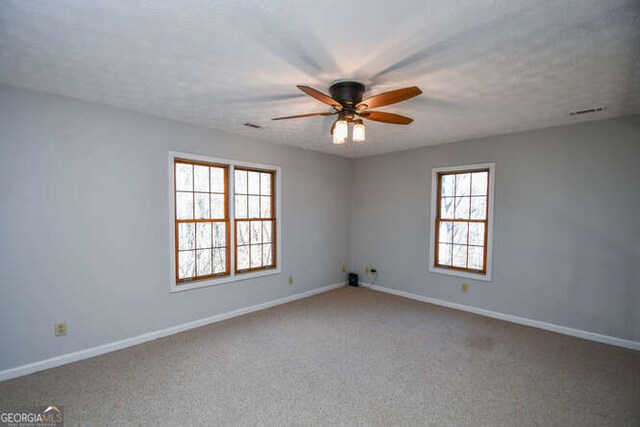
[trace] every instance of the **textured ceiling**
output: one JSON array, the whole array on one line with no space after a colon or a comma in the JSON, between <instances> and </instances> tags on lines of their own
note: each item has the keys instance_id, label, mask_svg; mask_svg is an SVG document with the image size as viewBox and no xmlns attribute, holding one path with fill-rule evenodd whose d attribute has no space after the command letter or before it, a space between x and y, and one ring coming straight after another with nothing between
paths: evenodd
<instances>
[{"instance_id":1,"label":"textured ceiling","mask_svg":"<svg viewBox=\"0 0 640 427\"><path fill-rule=\"evenodd\" d=\"M3 0L0 5L0 82L106 104L263 139L351 157L362 156L501 133L558 125L640 112L640 0L562 0L554 1L508 0L324 1L264 0L231 1L139 0L101 1L71 0ZM407 127L368 122L366 143L332 146L329 135L330 117L271 122L270 117L329 110L297 90L295 84L307 84L326 92L332 80L354 77L367 85L368 95L410 85L422 87L424 95L382 110L412 116L416 121ZM570 111L606 106L605 113L569 117ZM265 126L262 130L252 130L241 125L247 121Z\"/></svg>"}]
</instances>

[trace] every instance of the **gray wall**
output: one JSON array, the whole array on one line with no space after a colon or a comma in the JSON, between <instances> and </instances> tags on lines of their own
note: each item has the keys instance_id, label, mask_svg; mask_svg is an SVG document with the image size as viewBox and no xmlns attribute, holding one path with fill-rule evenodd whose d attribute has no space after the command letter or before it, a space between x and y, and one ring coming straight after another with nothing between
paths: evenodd
<instances>
[{"instance_id":1,"label":"gray wall","mask_svg":"<svg viewBox=\"0 0 640 427\"><path fill-rule=\"evenodd\" d=\"M640 340L640 116L486 138L361 159L355 161L228 134L112 108L0 85L0 301L0 370L107 343L343 281L339 266L348 261L354 271L370 265L380 269L378 284L422 295L633 340ZM283 274L169 294L167 152L173 150L282 166ZM427 272L429 231L430 173L431 167L496 161L496 191L493 282L471 281ZM70 334L62 338L53 337L53 323L67 320ZM459 292L462 281L472 283L469 294ZM295 276L294 286L286 285L287 275Z\"/></svg>"},{"instance_id":2,"label":"gray wall","mask_svg":"<svg viewBox=\"0 0 640 427\"><path fill-rule=\"evenodd\" d=\"M479 139L366 158L355 161L352 179L351 268L360 271L365 281L372 281L363 271L365 265L375 266L380 271L376 284L421 295L631 340L640 340L640 116L630 117ZM460 165L495 161L495 219L493 257L493 280L488 283L428 272L431 168L438 166ZM461 293L462 282L471 283L470 293Z\"/></svg>"},{"instance_id":3,"label":"gray wall","mask_svg":"<svg viewBox=\"0 0 640 427\"><path fill-rule=\"evenodd\" d=\"M65 98L0 86L0 308L0 370L130 337L343 281L339 266L349 261L349 186L349 160L332 156L237 136ZM282 166L282 274L170 294L167 153L173 150ZM54 338L53 322L68 321L68 337ZM294 275L294 286L287 285L287 275Z\"/></svg>"}]
</instances>

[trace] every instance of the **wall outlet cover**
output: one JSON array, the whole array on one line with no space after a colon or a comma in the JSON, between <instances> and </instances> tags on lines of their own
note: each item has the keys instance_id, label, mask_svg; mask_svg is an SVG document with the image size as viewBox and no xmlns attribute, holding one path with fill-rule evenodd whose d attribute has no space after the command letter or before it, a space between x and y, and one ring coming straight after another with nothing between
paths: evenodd
<instances>
[{"instance_id":1,"label":"wall outlet cover","mask_svg":"<svg viewBox=\"0 0 640 427\"><path fill-rule=\"evenodd\" d=\"M63 336L67 335L67 323L65 322L59 322L54 324L54 333L56 337Z\"/></svg>"}]
</instances>

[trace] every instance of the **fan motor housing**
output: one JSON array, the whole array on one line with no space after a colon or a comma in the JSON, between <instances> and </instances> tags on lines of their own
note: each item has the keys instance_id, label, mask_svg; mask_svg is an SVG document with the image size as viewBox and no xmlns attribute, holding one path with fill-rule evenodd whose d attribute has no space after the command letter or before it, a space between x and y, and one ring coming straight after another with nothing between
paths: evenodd
<instances>
[{"instance_id":1,"label":"fan motor housing","mask_svg":"<svg viewBox=\"0 0 640 427\"><path fill-rule=\"evenodd\" d=\"M362 101L363 95L366 87L361 83L352 81L343 81L341 82L337 82L330 86L329 90L331 97L345 107L350 109L354 109L356 105Z\"/></svg>"}]
</instances>

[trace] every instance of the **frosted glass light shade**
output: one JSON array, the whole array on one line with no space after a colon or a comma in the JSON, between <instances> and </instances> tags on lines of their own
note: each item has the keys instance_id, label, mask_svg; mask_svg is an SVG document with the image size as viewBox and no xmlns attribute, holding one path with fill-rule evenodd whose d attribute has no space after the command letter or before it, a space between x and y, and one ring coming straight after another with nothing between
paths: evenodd
<instances>
[{"instance_id":1,"label":"frosted glass light shade","mask_svg":"<svg viewBox=\"0 0 640 427\"><path fill-rule=\"evenodd\" d=\"M332 142L337 145L345 144L346 142L346 138L339 138L334 131Z\"/></svg>"},{"instance_id":2,"label":"frosted glass light shade","mask_svg":"<svg viewBox=\"0 0 640 427\"><path fill-rule=\"evenodd\" d=\"M360 142L365 141L365 127L364 123L360 122L356 122L353 128L353 141L356 142Z\"/></svg>"},{"instance_id":3,"label":"frosted glass light shade","mask_svg":"<svg viewBox=\"0 0 640 427\"><path fill-rule=\"evenodd\" d=\"M333 133L333 144L342 144L346 143L346 141L348 134L348 125L346 120L337 120Z\"/></svg>"}]
</instances>

